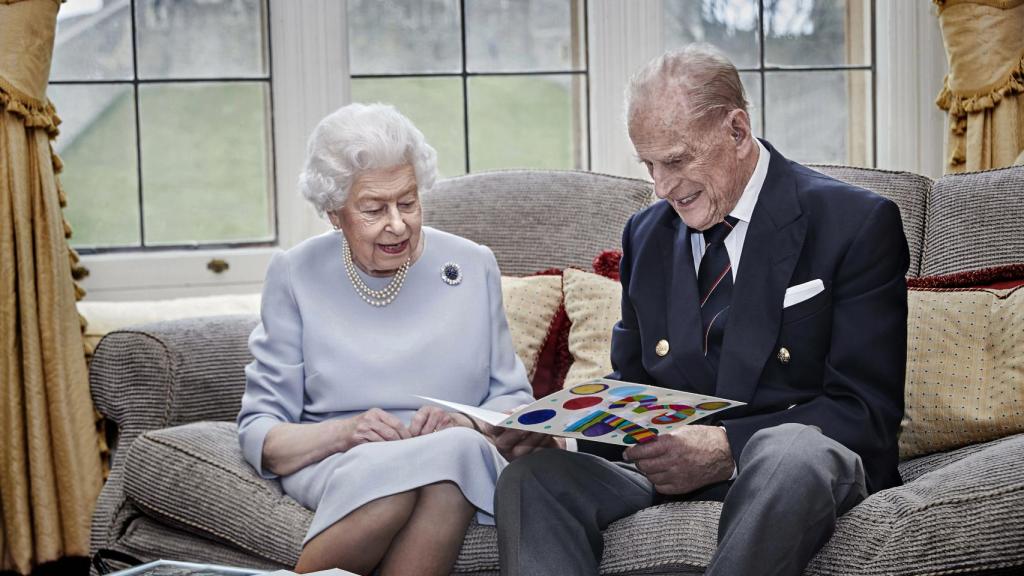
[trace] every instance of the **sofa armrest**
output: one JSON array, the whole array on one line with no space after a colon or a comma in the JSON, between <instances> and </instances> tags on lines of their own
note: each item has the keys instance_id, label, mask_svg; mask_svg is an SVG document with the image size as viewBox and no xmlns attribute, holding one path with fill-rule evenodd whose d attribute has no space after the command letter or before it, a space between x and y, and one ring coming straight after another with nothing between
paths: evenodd
<instances>
[{"instance_id":1,"label":"sofa armrest","mask_svg":"<svg viewBox=\"0 0 1024 576\"><path fill-rule=\"evenodd\" d=\"M110 333L97 346L90 368L90 385L94 403L102 415L116 424L122 441L128 442L146 431L203 420L233 421L237 415L245 384L244 366L251 361L246 340L259 319L254 315L192 318L131 327Z\"/></svg>"}]
</instances>

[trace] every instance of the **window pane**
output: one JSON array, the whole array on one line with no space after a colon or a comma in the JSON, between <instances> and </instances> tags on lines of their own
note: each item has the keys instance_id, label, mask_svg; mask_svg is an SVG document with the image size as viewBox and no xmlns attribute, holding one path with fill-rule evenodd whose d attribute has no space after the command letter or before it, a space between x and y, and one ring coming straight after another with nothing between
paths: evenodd
<instances>
[{"instance_id":1,"label":"window pane","mask_svg":"<svg viewBox=\"0 0 1024 576\"><path fill-rule=\"evenodd\" d=\"M70 0L58 11L58 21L50 79L59 80L132 79L132 64L131 12L129 3L98 0Z\"/></svg>"},{"instance_id":2,"label":"window pane","mask_svg":"<svg viewBox=\"0 0 1024 576\"><path fill-rule=\"evenodd\" d=\"M554 75L550 76L522 76L472 77L469 81L470 167L472 171L511 168L585 169L587 165L585 91L585 79L580 75Z\"/></svg>"},{"instance_id":3,"label":"window pane","mask_svg":"<svg viewBox=\"0 0 1024 576\"><path fill-rule=\"evenodd\" d=\"M783 155L800 162L836 163L866 166L873 164L871 85L870 73L865 71L830 71L826 72L794 72L766 73L766 137Z\"/></svg>"},{"instance_id":4,"label":"window pane","mask_svg":"<svg viewBox=\"0 0 1024 576\"><path fill-rule=\"evenodd\" d=\"M463 127L462 92L461 78L397 78L392 79L353 79L351 88L353 101L368 103L381 102L393 105L406 116L423 132L428 143L436 149L438 156L438 170L443 178L465 173L465 147Z\"/></svg>"},{"instance_id":5,"label":"window pane","mask_svg":"<svg viewBox=\"0 0 1024 576\"><path fill-rule=\"evenodd\" d=\"M779 0L765 3L765 62L774 65L856 65L870 63L870 6L868 0Z\"/></svg>"},{"instance_id":6,"label":"window pane","mask_svg":"<svg viewBox=\"0 0 1024 576\"><path fill-rule=\"evenodd\" d=\"M763 127L763 120L761 98L761 81L760 74L755 72L740 73L740 78L743 85L748 103L748 108L753 134L758 137L762 136L764 132Z\"/></svg>"},{"instance_id":7,"label":"window pane","mask_svg":"<svg viewBox=\"0 0 1024 576\"><path fill-rule=\"evenodd\" d=\"M53 85L48 88L48 95L54 103L63 121L60 127L60 134L53 145L65 164L60 177L69 202L64 213L73 229L71 244L77 247L139 245L138 199L134 100L131 85Z\"/></svg>"},{"instance_id":8,"label":"window pane","mask_svg":"<svg viewBox=\"0 0 1024 576\"><path fill-rule=\"evenodd\" d=\"M144 85L139 88L145 230L146 244L238 241L271 239L273 235L270 194L272 180L269 169L270 142L266 85L262 83L198 83L185 85L167 84Z\"/></svg>"},{"instance_id":9,"label":"window pane","mask_svg":"<svg viewBox=\"0 0 1024 576\"><path fill-rule=\"evenodd\" d=\"M467 36L467 70L474 72L494 72L557 71L583 69L585 60L583 38L583 6L578 0L518 0L514 2L495 2L491 0L466 0Z\"/></svg>"},{"instance_id":10,"label":"window pane","mask_svg":"<svg viewBox=\"0 0 1024 576\"><path fill-rule=\"evenodd\" d=\"M348 23L350 68L352 74L383 74L461 72L461 38L459 0L348 0Z\"/></svg>"},{"instance_id":11,"label":"window pane","mask_svg":"<svg viewBox=\"0 0 1024 576\"><path fill-rule=\"evenodd\" d=\"M666 47L672 49L696 42L710 43L723 51L738 68L758 67L760 59L758 52L758 11L757 0L664 0L665 17L663 24Z\"/></svg>"},{"instance_id":12,"label":"window pane","mask_svg":"<svg viewBox=\"0 0 1024 576\"><path fill-rule=\"evenodd\" d=\"M206 78L229 77L264 77L267 73L265 8L262 0L226 0L195 2L182 2L167 0L135 0L135 12L139 63L138 72L140 78Z\"/></svg>"}]
</instances>

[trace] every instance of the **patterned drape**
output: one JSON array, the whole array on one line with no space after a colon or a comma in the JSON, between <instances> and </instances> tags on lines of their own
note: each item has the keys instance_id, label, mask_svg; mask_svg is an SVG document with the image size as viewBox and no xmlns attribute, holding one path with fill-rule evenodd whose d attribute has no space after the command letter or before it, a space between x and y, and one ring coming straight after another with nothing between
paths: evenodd
<instances>
[{"instance_id":1,"label":"patterned drape","mask_svg":"<svg viewBox=\"0 0 1024 576\"><path fill-rule=\"evenodd\" d=\"M72 276L80 272L76 254L67 247L70 230L61 213L65 198L55 174L60 171L60 161L49 146L60 121L46 94L59 3L52 0L0 0L0 569L28 574L34 566L66 556L87 556L90 515L101 485L101 471L76 298L82 295Z\"/></svg>"},{"instance_id":2,"label":"patterned drape","mask_svg":"<svg viewBox=\"0 0 1024 576\"><path fill-rule=\"evenodd\" d=\"M943 35L949 68L944 87L936 102L939 107L948 112L950 132L946 141L947 172L975 171L1012 165L1024 150L1024 0L934 0L939 8L939 20Z\"/></svg>"}]
</instances>

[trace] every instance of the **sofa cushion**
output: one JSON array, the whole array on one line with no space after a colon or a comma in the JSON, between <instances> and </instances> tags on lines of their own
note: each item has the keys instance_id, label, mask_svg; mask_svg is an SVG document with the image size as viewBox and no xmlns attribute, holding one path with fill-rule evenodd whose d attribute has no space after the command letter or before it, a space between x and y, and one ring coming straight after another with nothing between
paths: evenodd
<instances>
[{"instance_id":1,"label":"sofa cushion","mask_svg":"<svg viewBox=\"0 0 1024 576\"><path fill-rule=\"evenodd\" d=\"M997 438L1024 431L1024 287L1010 290L921 289L909 291L907 370L905 398L906 404L900 439L901 458L945 450Z\"/></svg>"},{"instance_id":2,"label":"sofa cushion","mask_svg":"<svg viewBox=\"0 0 1024 576\"><path fill-rule=\"evenodd\" d=\"M1018 467L1004 465L1024 458L1024 434L954 452L948 456L919 458L918 477L906 485L875 494L839 520L835 535L813 561L809 574L861 575L923 573L949 566L980 570L1000 565L1024 565L1024 517L1017 513L1024 505L1024 488ZM216 554L208 557L229 560L232 548L255 560L243 564L292 566L296 560L312 514L282 493L277 483L260 479L242 459L237 442L237 429L231 423L198 423L144 434L132 445L125 469L127 498L158 523L136 520L119 545L130 551L164 550L182 559L195 558L178 539L190 536L212 539L230 545L230 549L205 545ZM713 502L673 502L648 509L613 523L605 533L606 552L601 567L602 574L699 574L714 552L720 504ZM458 573L489 573L498 570L495 528L473 524L468 531L454 571ZM174 538L176 546L156 541ZM980 534L976 526L987 526Z\"/></svg>"},{"instance_id":3,"label":"sofa cushion","mask_svg":"<svg viewBox=\"0 0 1024 576\"><path fill-rule=\"evenodd\" d=\"M513 343L517 354L525 366L528 376L532 382L535 375L541 350L549 336L549 330L553 320L562 303L562 279L558 276L545 275L525 277L501 277L503 303Z\"/></svg>"},{"instance_id":4,"label":"sofa cushion","mask_svg":"<svg viewBox=\"0 0 1024 576\"><path fill-rule=\"evenodd\" d=\"M294 565L305 533L312 519L312 513L284 494L278 481L265 481L244 460L239 446L236 425L228 422L202 422L145 433L132 442L125 465L124 491L128 499L147 514L180 529L229 544L250 554L285 565Z\"/></svg>"},{"instance_id":5,"label":"sofa cushion","mask_svg":"<svg viewBox=\"0 0 1024 576\"><path fill-rule=\"evenodd\" d=\"M628 217L649 204L652 196L651 184L643 181L586 172L558 171L509 170L479 173L442 180L423 196L424 220L426 224L467 238L490 247L496 255L502 274L519 276L550 268L580 267L588 269L595 254L605 249L620 247L622 230Z\"/></svg>"},{"instance_id":6,"label":"sofa cushion","mask_svg":"<svg viewBox=\"0 0 1024 576\"><path fill-rule=\"evenodd\" d=\"M144 551L169 549L177 559L192 560L198 556L177 553L178 549L152 545L154 538L181 533L222 543L262 561L243 563L255 566L273 565L294 566L300 553L302 541L314 514L283 493L279 481L260 478L242 457L235 424L224 422L200 422L149 432L140 436L132 443L124 468L124 490L129 501L150 517L172 528L163 532L150 523L137 524L144 534L132 537L124 543L128 550L135 546ZM454 571L459 574L498 570L495 528L473 523L468 530ZM203 546L203 559L224 557L219 545ZM217 553L211 556L205 555L208 550Z\"/></svg>"},{"instance_id":7,"label":"sofa cushion","mask_svg":"<svg viewBox=\"0 0 1024 576\"><path fill-rule=\"evenodd\" d=\"M928 201L928 212L921 275L938 275L971 270L1024 261L1024 204L1021 193L1024 188L1024 166L986 171L945 175L935 182Z\"/></svg>"},{"instance_id":8,"label":"sofa cushion","mask_svg":"<svg viewBox=\"0 0 1024 576\"><path fill-rule=\"evenodd\" d=\"M839 519L833 536L812 561L805 573L831 576L949 574L1010 573L1017 574L1024 563L1024 488L1020 466L1011 464L1024 461L1024 435L1017 435L978 449L957 454L958 459L921 475L910 483L874 494Z\"/></svg>"},{"instance_id":9,"label":"sofa cushion","mask_svg":"<svg viewBox=\"0 0 1024 576\"><path fill-rule=\"evenodd\" d=\"M564 274L563 286L566 311L571 322L568 343L573 362L565 379L564 387L569 387L596 378L604 377L611 372L610 350L612 329L621 316L621 286L619 282L591 273L568 268Z\"/></svg>"},{"instance_id":10,"label":"sofa cushion","mask_svg":"<svg viewBox=\"0 0 1024 576\"><path fill-rule=\"evenodd\" d=\"M927 198L933 182L926 177L911 173L843 166L821 165L811 165L812 168L836 179L867 189L891 200L899 207L910 254L910 263L907 275L913 277L921 274L921 255L924 242Z\"/></svg>"}]
</instances>

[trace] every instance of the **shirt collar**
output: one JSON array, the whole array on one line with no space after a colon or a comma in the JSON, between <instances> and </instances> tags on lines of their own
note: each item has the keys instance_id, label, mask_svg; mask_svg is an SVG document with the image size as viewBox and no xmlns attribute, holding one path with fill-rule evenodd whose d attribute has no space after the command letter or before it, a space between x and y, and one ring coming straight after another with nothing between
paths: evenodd
<instances>
[{"instance_id":1,"label":"shirt collar","mask_svg":"<svg viewBox=\"0 0 1024 576\"><path fill-rule=\"evenodd\" d=\"M730 215L742 221L749 223L758 198L766 178L770 158L770 154L763 144L755 137L754 141L758 148L759 152L757 163L753 172L745 187L739 200Z\"/></svg>"}]
</instances>

